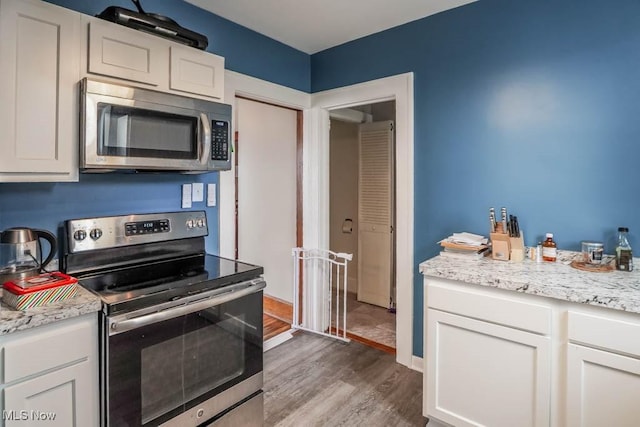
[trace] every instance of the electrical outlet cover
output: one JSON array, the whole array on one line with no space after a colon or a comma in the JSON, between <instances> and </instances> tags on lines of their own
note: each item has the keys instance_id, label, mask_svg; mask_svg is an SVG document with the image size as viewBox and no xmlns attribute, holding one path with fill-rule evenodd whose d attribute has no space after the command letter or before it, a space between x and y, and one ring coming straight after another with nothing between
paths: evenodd
<instances>
[{"instance_id":1,"label":"electrical outlet cover","mask_svg":"<svg viewBox=\"0 0 640 427\"><path fill-rule=\"evenodd\" d=\"M202 183L193 183L192 186L192 201L195 202L203 202L204 200L204 184Z\"/></svg>"},{"instance_id":2,"label":"electrical outlet cover","mask_svg":"<svg viewBox=\"0 0 640 427\"><path fill-rule=\"evenodd\" d=\"M207 185L207 206L212 207L216 206L216 183L212 183Z\"/></svg>"},{"instance_id":3,"label":"electrical outlet cover","mask_svg":"<svg viewBox=\"0 0 640 427\"><path fill-rule=\"evenodd\" d=\"M182 208L184 209L191 208L192 206L192 185L190 184L183 184L182 187Z\"/></svg>"}]
</instances>

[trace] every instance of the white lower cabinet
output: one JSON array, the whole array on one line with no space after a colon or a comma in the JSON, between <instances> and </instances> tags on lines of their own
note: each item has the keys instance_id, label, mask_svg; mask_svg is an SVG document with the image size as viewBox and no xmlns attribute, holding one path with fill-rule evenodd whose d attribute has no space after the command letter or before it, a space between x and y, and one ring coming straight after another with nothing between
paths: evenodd
<instances>
[{"instance_id":1,"label":"white lower cabinet","mask_svg":"<svg viewBox=\"0 0 640 427\"><path fill-rule=\"evenodd\" d=\"M549 363L549 339L535 334L486 322L429 309L429 363L428 375L431 379L428 386L428 412L442 421L458 426L483 426L510 427L543 426L548 425L550 384Z\"/></svg>"},{"instance_id":2,"label":"white lower cabinet","mask_svg":"<svg viewBox=\"0 0 640 427\"><path fill-rule=\"evenodd\" d=\"M608 426L625 427L637 427L640 423L640 360L626 356L569 343L567 353L568 380L567 385L567 426L596 427Z\"/></svg>"},{"instance_id":3,"label":"white lower cabinet","mask_svg":"<svg viewBox=\"0 0 640 427\"><path fill-rule=\"evenodd\" d=\"M87 397L82 395L90 389L90 378L93 373L91 365L87 360L32 379L7 387L4 391L5 406L13 416L5 421L7 427L15 426L40 425L44 423L48 426L58 426L62 427L95 425L92 422L94 415L90 411L91 405L84 405L83 400Z\"/></svg>"},{"instance_id":4,"label":"white lower cabinet","mask_svg":"<svg viewBox=\"0 0 640 427\"><path fill-rule=\"evenodd\" d=\"M640 320L630 316L613 318L600 313L569 310L568 315L567 374L567 427L598 427L602 426L633 427L640 425L640 339Z\"/></svg>"},{"instance_id":5,"label":"white lower cabinet","mask_svg":"<svg viewBox=\"0 0 640 427\"><path fill-rule=\"evenodd\" d=\"M425 277L425 363L423 397L423 412L432 425L505 427L518 426L586 427L637 427L640 422L640 315L631 313L444 280Z\"/></svg>"},{"instance_id":6,"label":"white lower cabinet","mask_svg":"<svg viewBox=\"0 0 640 427\"><path fill-rule=\"evenodd\" d=\"M2 393L2 418L0 425L21 427L31 426L90 427L99 425L97 318L96 314L66 320L0 337L0 347L4 356L2 363L2 382L0 386Z\"/></svg>"}]
</instances>

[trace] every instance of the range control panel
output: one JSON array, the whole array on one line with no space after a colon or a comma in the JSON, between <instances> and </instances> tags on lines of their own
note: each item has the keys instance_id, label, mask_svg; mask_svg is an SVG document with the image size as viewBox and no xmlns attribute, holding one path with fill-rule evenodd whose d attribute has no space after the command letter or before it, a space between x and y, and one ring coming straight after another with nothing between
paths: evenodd
<instances>
[{"instance_id":1,"label":"range control panel","mask_svg":"<svg viewBox=\"0 0 640 427\"><path fill-rule=\"evenodd\" d=\"M161 219L163 220L145 221L131 222L125 223L125 235L128 236L144 234L159 233L164 233L170 231L170 223L168 219Z\"/></svg>"},{"instance_id":2,"label":"range control panel","mask_svg":"<svg viewBox=\"0 0 640 427\"><path fill-rule=\"evenodd\" d=\"M213 120L211 124L211 139L212 143L211 160L220 160L225 161L229 160L229 146L230 142L229 137L229 122Z\"/></svg>"},{"instance_id":3,"label":"range control panel","mask_svg":"<svg viewBox=\"0 0 640 427\"><path fill-rule=\"evenodd\" d=\"M72 253L140 244L173 240L195 237L203 237L208 235L207 217L205 211L186 211L155 214L140 214L105 217L88 218L66 221L66 236L69 252Z\"/></svg>"}]
</instances>

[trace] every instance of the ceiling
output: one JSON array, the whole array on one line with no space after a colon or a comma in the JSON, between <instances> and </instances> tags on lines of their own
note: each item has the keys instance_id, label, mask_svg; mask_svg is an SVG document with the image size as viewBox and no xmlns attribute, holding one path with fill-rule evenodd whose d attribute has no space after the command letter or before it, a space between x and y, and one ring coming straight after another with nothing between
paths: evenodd
<instances>
[{"instance_id":1,"label":"ceiling","mask_svg":"<svg viewBox=\"0 0 640 427\"><path fill-rule=\"evenodd\" d=\"M311 54L381 31L472 2L477 0L184 0L190 3L306 53Z\"/></svg>"}]
</instances>

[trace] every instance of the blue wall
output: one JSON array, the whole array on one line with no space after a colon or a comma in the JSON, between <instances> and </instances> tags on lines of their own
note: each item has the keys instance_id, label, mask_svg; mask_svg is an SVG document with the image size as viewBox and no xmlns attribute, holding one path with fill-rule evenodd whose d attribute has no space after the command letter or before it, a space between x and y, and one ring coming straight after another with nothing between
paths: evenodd
<instances>
[{"instance_id":1,"label":"blue wall","mask_svg":"<svg viewBox=\"0 0 640 427\"><path fill-rule=\"evenodd\" d=\"M96 216L181 210L181 184L195 182L218 183L218 172L204 175L153 174L129 175L81 175L79 183L30 183L16 184L0 183L0 230L14 226L24 226L42 228L55 232L66 219ZM208 51L224 56L226 68L279 84L308 92L310 87L310 57L306 54L179 0L156 0L142 3L147 11L170 16L183 26L206 35L209 40ZM101 0L90 2L78 0L53 0L52 3L90 15L95 15L111 5L134 9L132 2L121 0ZM207 240L207 251L218 254L218 208L205 208L205 203L194 203L193 208L207 211L211 232Z\"/></svg>"},{"instance_id":2,"label":"blue wall","mask_svg":"<svg viewBox=\"0 0 640 427\"><path fill-rule=\"evenodd\" d=\"M410 71L415 72L415 201L414 354L422 356L422 281L417 271L418 263L439 253L438 240L456 231L468 231L488 235L488 208L505 206L519 218L528 246L536 243L547 232L553 232L561 249L579 250L581 239L603 240L607 252L613 251L615 230L620 225L631 227L632 245L640 249L640 169L637 162L640 157L640 2L633 0L576 2L568 0L483 0L312 55L312 92Z\"/></svg>"},{"instance_id":3,"label":"blue wall","mask_svg":"<svg viewBox=\"0 0 640 427\"><path fill-rule=\"evenodd\" d=\"M0 184L0 230L12 227L22 226L47 229L57 235L65 220L88 217L140 213L181 211L181 184L198 182L218 184L218 172L200 175L160 174L81 174L79 183L8 183ZM217 254L219 250L218 233L219 216L217 207L207 208L204 202L194 202L192 210L206 210L209 224L209 235L206 239L207 252Z\"/></svg>"}]
</instances>

